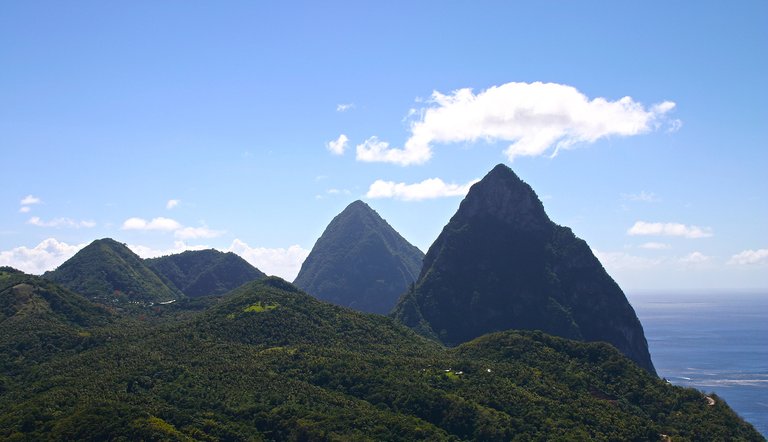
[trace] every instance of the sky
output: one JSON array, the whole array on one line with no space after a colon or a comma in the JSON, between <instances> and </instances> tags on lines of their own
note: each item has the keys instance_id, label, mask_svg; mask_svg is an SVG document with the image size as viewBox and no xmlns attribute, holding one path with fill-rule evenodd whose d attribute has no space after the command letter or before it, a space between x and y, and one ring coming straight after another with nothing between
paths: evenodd
<instances>
[{"instance_id":1,"label":"sky","mask_svg":"<svg viewBox=\"0 0 768 442\"><path fill-rule=\"evenodd\" d=\"M585 241L624 290L768 290L768 87L768 2L449 1L391 2L236 2L170 1L60 2L0 2L0 213L0 263L38 274L56 267L94 239L109 237L125 243L143 258L209 247L238 253L263 271L292 280L327 223L349 203L362 198L407 239L425 252L451 217L470 185L499 163L505 163L534 188L553 222L568 226Z\"/></svg>"}]
</instances>

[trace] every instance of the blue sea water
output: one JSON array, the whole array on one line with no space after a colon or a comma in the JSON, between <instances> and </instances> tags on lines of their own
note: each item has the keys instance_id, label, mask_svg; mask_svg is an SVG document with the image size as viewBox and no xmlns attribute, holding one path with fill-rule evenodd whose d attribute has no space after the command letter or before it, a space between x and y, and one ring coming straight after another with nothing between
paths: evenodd
<instances>
[{"instance_id":1,"label":"blue sea water","mask_svg":"<svg viewBox=\"0 0 768 442\"><path fill-rule=\"evenodd\" d=\"M659 375L676 385L696 388L707 393L713 392L722 398L743 418L754 425L760 433L768 438L768 293L687 293L683 294L638 293L627 295L644 327L653 362Z\"/></svg>"}]
</instances>

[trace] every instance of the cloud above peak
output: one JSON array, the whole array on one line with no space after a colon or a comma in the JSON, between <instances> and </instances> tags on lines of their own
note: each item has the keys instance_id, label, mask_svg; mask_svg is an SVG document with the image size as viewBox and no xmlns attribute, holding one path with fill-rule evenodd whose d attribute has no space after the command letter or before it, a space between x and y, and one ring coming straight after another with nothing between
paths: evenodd
<instances>
[{"instance_id":1,"label":"cloud above peak","mask_svg":"<svg viewBox=\"0 0 768 442\"><path fill-rule=\"evenodd\" d=\"M660 127L665 115L675 107L675 102L667 101L647 107L627 96L613 102L601 97L591 99L571 86L554 83L520 83L513 82L489 88L476 94L469 87L446 94L435 91L427 102L428 106L411 114L417 117L410 125L411 134L402 148L391 147L388 142L372 137L357 146L357 160L367 162L386 162L401 165L423 164L431 158L433 144L485 141L490 142L511 142L504 152L510 161L523 156L557 155L560 150L594 142L610 136L631 136L647 132Z\"/></svg>"},{"instance_id":2,"label":"cloud above peak","mask_svg":"<svg viewBox=\"0 0 768 442\"><path fill-rule=\"evenodd\" d=\"M465 184L458 184L446 183L439 178L430 178L417 183L410 184L402 183L396 183L392 181L385 181L380 179L371 184L365 197L372 198L393 198L405 201L417 201L444 197L461 196L465 196L472 185L479 181L478 179L473 180Z\"/></svg>"}]
</instances>

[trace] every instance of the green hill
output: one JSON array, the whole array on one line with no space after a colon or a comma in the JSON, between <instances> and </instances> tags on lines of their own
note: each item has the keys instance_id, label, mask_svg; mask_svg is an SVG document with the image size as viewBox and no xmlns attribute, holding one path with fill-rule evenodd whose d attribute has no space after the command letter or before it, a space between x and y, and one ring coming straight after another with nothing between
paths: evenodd
<instances>
[{"instance_id":1,"label":"green hill","mask_svg":"<svg viewBox=\"0 0 768 442\"><path fill-rule=\"evenodd\" d=\"M86 345L90 345L90 327L105 325L115 317L102 307L96 305L81 296L42 278L24 273L4 266L0 271L0 369L0 379L6 374L17 372L20 366L36 363L49 358L61 351L68 350L80 350ZM0 380L0 393L2 391L2 381Z\"/></svg>"},{"instance_id":2,"label":"green hill","mask_svg":"<svg viewBox=\"0 0 768 442\"><path fill-rule=\"evenodd\" d=\"M331 221L302 265L300 272L294 282L297 286L320 299L360 311L385 314L393 308L399 297L417 278L424 255L419 249L409 243L370 207L360 200L352 203Z\"/></svg>"},{"instance_id":3,"label":"green hill","mask_svg":"<svg viewBox=\"0 0 768 442\"><path fill-rule=\"evenodd\" d=\"M434 337L448 345L456 345L488 333L510 329L537 330L571 339L608 342L648 371L655 373L642 326L623 292L607 273L584 241L576 237L569 228L557 225L548 218L540 201L530 186L519 179L509 167L500 164L472 187L454 215L430 248L414 290L404 295L393 312L394 317L425 335Z\"/></svg>"},{"instance_id":4,"label":"green hill","mask_svg":"<svg viewBox=\"0 0 768 442\"><path fill-rule=\"evenodd\" d=\"M266 275L239 256L231 252L226 253L211 249L206 250L192 251L145 260L146 265L156 273L164 277L188 297L196 297L223 294L245 283L266 277Z\"/></svg>"},{"instance_id":5,"label":"green hill","mask_svg":"<svg viewBox=\"0 0 768 442\"><path fill-rule=\"evenodd\" d=\"M126 245L109 238L94 241L53 271L44 273L43 277L84 295L105 303L117 303L138 302L143 303L167 301L183 297L182 293L147 267L141 258L130 250Z\"/></svg>"},{"instance_id":6,"label":"green hill","mask_svg":"<svg viewBox=\"0 0 768 442\"><path fill-rule=\"evenodd\" d=\"M505 332L483 337L450 350L383 316L358 313L315 300L279 278L269 278L241 287L183 323L143 320L129 315L114 324L93 328L93 334L111 338L74 354L62 354L21 374L19 383L10 383L0 395L0 440L417 440L660 440L662 433L678 440L763 440L755 430L738 418L718 396L711 407L703 393L670 385L636 366L608 344L569 341L533 332Z\"/></svg>"}]
</instances>

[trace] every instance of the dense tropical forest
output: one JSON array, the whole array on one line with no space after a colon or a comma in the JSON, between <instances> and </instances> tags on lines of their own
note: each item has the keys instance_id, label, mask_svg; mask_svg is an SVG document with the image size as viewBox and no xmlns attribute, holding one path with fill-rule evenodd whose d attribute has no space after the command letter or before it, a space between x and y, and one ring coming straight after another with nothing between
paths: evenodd
<instances>
[{"instance_id":1,"label":"dense tropical forest","mask_svg":"<svg viewBox=\"0 0 768 442\"><path fill-rule=\"evenodd\" d=\"M170 305L102 307L75 293L41 278L6 268L0 269L0 439L8 440L610 440L759 440L763 439L718 397L674 386L648 373L607 344L572 341L535 332L504 332L487 335L452 349L427 339L387 317L361 313L316 300L281 279L272 277L247 284L223 296L183 299Z\"/></svg>"}]
</instances>

